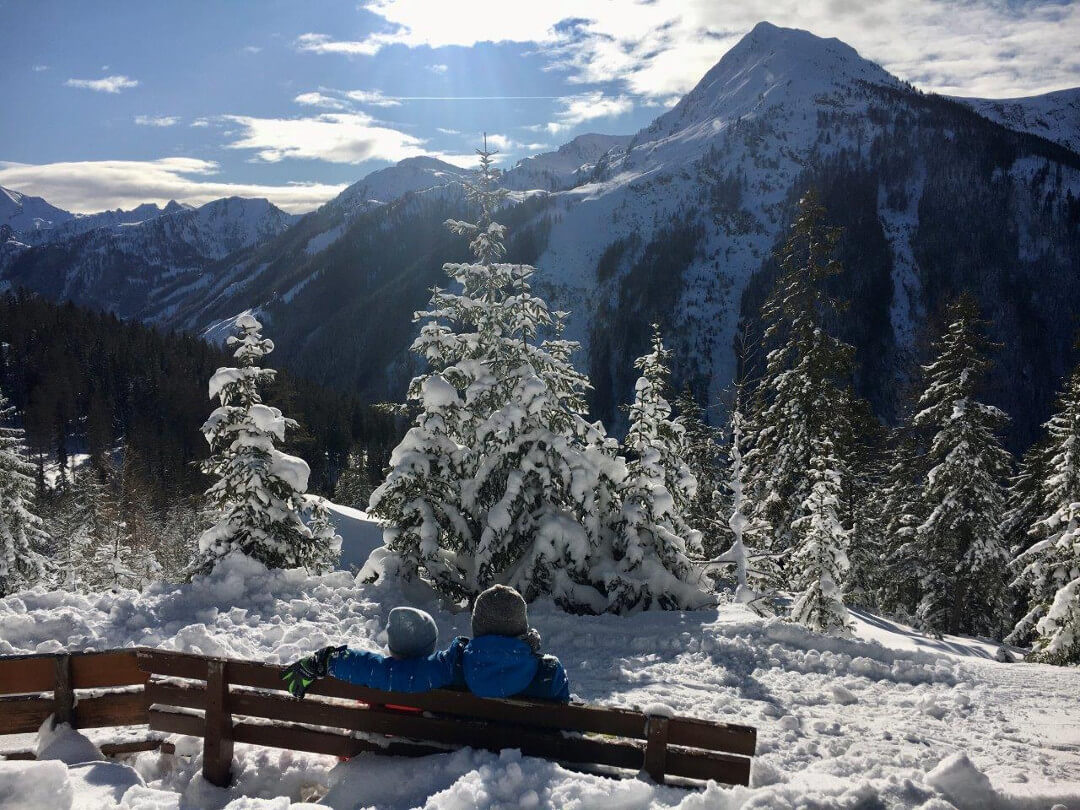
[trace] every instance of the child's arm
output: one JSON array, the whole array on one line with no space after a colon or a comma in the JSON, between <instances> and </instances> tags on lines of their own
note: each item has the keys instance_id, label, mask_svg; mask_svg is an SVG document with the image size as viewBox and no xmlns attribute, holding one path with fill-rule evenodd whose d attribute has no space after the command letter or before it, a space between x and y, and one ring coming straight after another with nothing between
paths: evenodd
<instances>
[{"instance_id":1,"label":"child's arm","mask_svg":"<svg viewBox=\"0 0 1080 810\"><path fill-rule=\"evenodd\" d=\"M570 701L570 695L568 677L564 668L561 663L554 655L544 655L539 657L537 673L527 688L519 695L526 697L555 701L565 703Z\"/></svg>"},{"instance_id":2,"label":"child's arm","mask_svg":"<svg viewBox=\"0 0 1080 810\"><path fill-rule=\"evenodd\" d=\"M324 677L328 674L334 660L348 649L343 646L336 647L328 646L292 664L282 673L281 678L285 683L288 690L294 697L303 698L313 682L319 678Z\"/></svg>"}]
</instances>

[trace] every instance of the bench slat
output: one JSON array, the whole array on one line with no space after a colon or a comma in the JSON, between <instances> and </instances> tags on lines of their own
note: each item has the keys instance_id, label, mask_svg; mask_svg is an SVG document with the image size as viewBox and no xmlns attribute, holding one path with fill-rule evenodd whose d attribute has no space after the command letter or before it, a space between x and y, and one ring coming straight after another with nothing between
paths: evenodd
<instances>
[{"instance_id":1,"label":"bench slat","mask_svg":"<svg viewBox=\"0 0 1080 810\"><path fill-rule=\"evenodd\" d=\"M54 713L54 702L52 698L26 697L13 698L9 697L0 697L0 734L36 733L47 717ZM51 660L49 669L53 668Z\"/></svg>"},{"instance_id":2,"label":"bench slat","mask_svg":"<svg viewBox=\"0 0 1080 810\"><path fill-rule=\"evenodd\" d=\"M0 669L0 695L33 693L53 690L55 685L55 655L34 655L5 658Z\"/></svg>"},{"instance_id":3,"label":"bench slat","mask_svg":"<svg viewBox=\"0 0 1080 810\"><path fill-rule=\"evenodd\" d=\"M125 692L79 699L74 709L75 727L80 728L96 728L131 725L144 725L147 721L147 710L148 704L146 695L140 692Z\"/></svg>"},{"instance_id":4,"label":"bench slat","mask_svg":"<svg viewBox=\"0 0 1080 810\"><path fill-rule=\"evenodd\" d=\"M134 649L116 651L73 654L71 660L74 689L117 687L144 684L148 676L139 666Z\"/></svg>"}]
</instances>

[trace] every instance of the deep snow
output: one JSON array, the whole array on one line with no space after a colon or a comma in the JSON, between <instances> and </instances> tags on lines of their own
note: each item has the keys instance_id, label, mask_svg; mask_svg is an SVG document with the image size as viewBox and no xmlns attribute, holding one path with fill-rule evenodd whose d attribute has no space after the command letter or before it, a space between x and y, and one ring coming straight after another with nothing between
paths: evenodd
<instances>
[{"instance_id":1,"label":"deep snow","mask_svg":"<svg viewBox=\"0 0 1080 810\"><path fill-rule=\"evenodd\" d=\"M751 789L711 786L700 792L573 773L544 760L466 751L411 762L367 755L341 765L332 758L237 746L236 785L223 791L200 780L197 741L182 740L178 750L196 754L190 759L147 752L130 760L139 779L114 798L123 807L282 808L317 795L334 808L599 807L822 807L1052 807L1080 808L1080 670L995 662L995 645L965 638L928 639L894 623L857 613L859 639L826 638L781 620L763 620L737 604L686 613L651 612L628 617L574 617L542 601L529 609L546 647L566 663L577 698L621 707L661 704L677 713L755 725L760 733ZM419 586L366 585L344 571L313 578L300 571L270 571L239 558L191 585L156 585L144 591L92 596L35 590L0 600L0 654L145 645L281 662L333 642L377 650L384 642L389 608L406 602L434 612L444 640L468 630L468 615L447 612ZM0 807L18 807L9 800L23 790L50 797L49 808L80 807L86 769L57 769L56 762L0 764ZM163 804L167 793L183 797L181 804Z\"/></svg>"}]
</instances>

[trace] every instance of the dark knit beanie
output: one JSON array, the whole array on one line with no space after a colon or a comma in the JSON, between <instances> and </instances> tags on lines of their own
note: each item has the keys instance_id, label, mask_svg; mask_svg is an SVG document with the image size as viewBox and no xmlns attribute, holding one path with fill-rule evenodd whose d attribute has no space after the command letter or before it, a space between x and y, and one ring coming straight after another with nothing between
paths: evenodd
<instances>
[{"instance_id":1,"label":"dark knit beanie","mask_svg":"<svg viewBox=\"0 0 1080 810\"><path fill-rule=\"evenodd\" d=\"M529 627L526 602L515 589L502 585L495 585L482 592L475 600L472 615L472 631L474 638L489 635L498 635L523 638L535 649L539 646L539 634Z\"/></svg>"}]
</instances>

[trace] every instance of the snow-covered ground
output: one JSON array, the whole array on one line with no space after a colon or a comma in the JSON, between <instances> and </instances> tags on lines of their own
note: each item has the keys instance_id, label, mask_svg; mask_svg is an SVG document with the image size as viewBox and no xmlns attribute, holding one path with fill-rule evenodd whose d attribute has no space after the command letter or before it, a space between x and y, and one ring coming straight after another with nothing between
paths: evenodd
<instances>
[{"instance_id":1,"label":"snow-covered ground","mask_svg":"<svg viewBox=\"0 0 1080 810\"><path fill-rule=\"evenodd\" d=\"M780 620L763 620L737 605L686 613L652 612L629 617L576 617L541 601L530 609L531 620L567 667L578 699L618 706L667 705L677 713L755 725L760 737L751 788L710 787L698 792L574 773L544 760L466 751L409 761L365 755L342 765L333 758L238 746L234 786L224 791L201 781L197 741L181 740L177 750L193 757L144 753L128 760L134 770L89 766L65 769L56 762L0 763L1 807L282 808L315 798L334 808L452 808L493 807L614 808L892 808L1080 807L1080 670L994 661L995 645L965 638L928 639L900 625L861 614L855 639L825 638ZM468 630L468 615L446 612L429 594L415 586L365 585L345 571L312 578L299 571L268 572L256 563L237 559L192 584L92 596L34 590L0 600L0 654L145 645L282 662L332 642L379 649L389 609L402 602L424 607L436 615L444 640Z\"/></svg>"}]
</instances>

